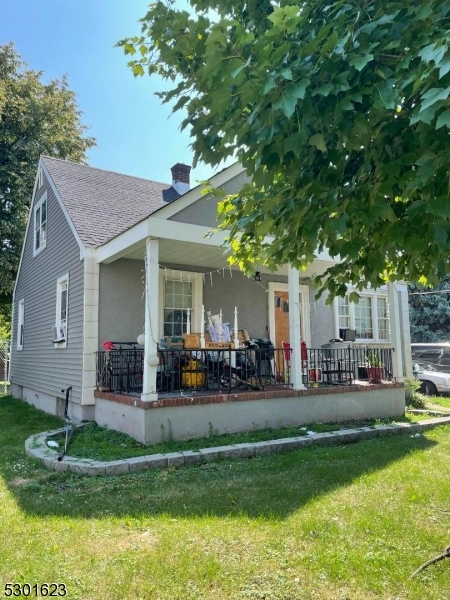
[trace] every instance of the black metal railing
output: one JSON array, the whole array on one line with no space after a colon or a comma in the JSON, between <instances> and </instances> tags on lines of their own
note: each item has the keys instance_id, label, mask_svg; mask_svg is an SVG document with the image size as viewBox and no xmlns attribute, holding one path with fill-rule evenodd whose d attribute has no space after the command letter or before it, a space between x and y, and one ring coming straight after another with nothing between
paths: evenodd
<instances>
[{"instance_id":1,"label":"black metal railing","mask_svg":"<svg viewBox=\"0 0 450 600\"><path fill-rule=\"evenodd\" d=\"M109 390L121 392L142 392L143 382L144 354L144 350L133 343L114 343L117 349L106 351L100 351L96 352L96 379L97 389L102 390Z\"/></svg>"},{"instance_id":2,"label":"black metal railing","mask_svg":"<svg viewBox=\"0 0 450 600\"><path fill-rule=\"evenodd\" d=\"M177 393L186 390L193 392L219 390L225 393L248 390L276 389L291 386L291 372L294 359L301 361L301 372L303 383L310 386L351 384L357 381L390 381L392 377L392 348L345 347L344 345L314 349L303 348L296 354L288 348L281 349L252 347L239 349L223 348L192 349L166 348L158 350L159 364L157 368L157 392L163 394ZM124 343L111 350L97 352L97 388L121 392L141 392L143 380L144 350L130 344L128 348Z\"/></svg>"},{"instance_id":3,"label":"black metal railing","mask_svg":"<svg viewBox=\"0 0 450 600\"><path fill-rule=\"evenodd\" d=\"M181 349L166 348L159 351L160 363L157 376L157 387L159 392L172 392L185 389L193 391L206 390L220 390L230 393L237 390L254 389L262 390L267 387L290 385L287 377L275 369L275 348L253 348L233 349L229 348Z\"/></svg>"},{"instance_id":4,"label":"black metal railing","mask_svg":"<svg viewBox=\"0 0 450 600\"><path fill-rule=\"evenodd\" d=\"M313 383L317 382L330 385L347 383L351 384L355 381L363 381L376 382L392 380L392 348L373 348L356 346L342 347L330 344L318 349L301 349L301 355L303 383Z\"/></svg>"}]
</instances>

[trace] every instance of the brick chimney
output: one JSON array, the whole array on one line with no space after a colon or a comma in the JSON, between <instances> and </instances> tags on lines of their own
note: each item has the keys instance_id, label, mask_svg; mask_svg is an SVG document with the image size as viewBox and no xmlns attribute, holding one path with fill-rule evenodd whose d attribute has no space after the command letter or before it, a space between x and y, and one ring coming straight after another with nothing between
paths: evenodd
<instances>
[{"instance_id":1,"label":"brick chimney","mask_svg":"<svg viewBox=\"0 0 450 600\"><path fill-rule=\"evenodd\" d=\"M181 195L189 191L190 187L190 173L191 167L187 165L181 163L177 163L171 168L172 176L172 187Z\"/></svg>"}]
</instances>

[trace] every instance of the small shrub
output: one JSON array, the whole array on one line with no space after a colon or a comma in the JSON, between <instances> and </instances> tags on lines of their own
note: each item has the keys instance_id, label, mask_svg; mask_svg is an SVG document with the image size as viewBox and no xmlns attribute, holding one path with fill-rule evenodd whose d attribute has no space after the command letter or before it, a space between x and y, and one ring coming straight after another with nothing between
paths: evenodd
<instances>
[{"instance_id":1,"label":"small shrub","mask_svg":"<svg viewBox=\"0 0 450 600\"><path fill-rule=\"evenodd\" d=\"M421 409L425 408L425 399L423 395L418 392L421 386L420 380L413 378L405 378L405 384L404 382L405 392L405 405L411 407Z\"/></svg>"}]
</instances>

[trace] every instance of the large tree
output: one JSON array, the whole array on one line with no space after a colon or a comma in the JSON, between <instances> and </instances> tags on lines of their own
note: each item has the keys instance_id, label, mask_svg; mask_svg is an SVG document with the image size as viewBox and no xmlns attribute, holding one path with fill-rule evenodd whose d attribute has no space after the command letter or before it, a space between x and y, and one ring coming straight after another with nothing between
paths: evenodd
<instances>
[{"instance_id":1,"label":"large tree","mask_svg":"<svg viewBox=\"0 0 450 600\"><path fill-rule=\"evenodd\" d=\"M85 136L86 127L81 124L75 94L69 88L65 77L44 84L43 73L29 70L11 44L0 45L0 312L9 320L9 305L17 271L25 229L39 158L41 154L82 162L86 159L85 151L95 144L94 139Z\"/></svg>"},{"instance_id":2,"label":"large tree","mask_svg":"<svg viewBox=\"0 0 450 600\"><path fill-rule=\"evenodd\" d=\"M446 276L443 281L431 290L427 289L422 286L409 286L409 293L410 323L411 329L411 338L412 342L450 342L450 276Z\"/></svg>"},{"instance_id":3,"label":"large tree","mask_svg":"<svg viewBox=\"0 0 450 600\"><path fill-rule=\"evenodd\" d=\"M130 65L136 75L157 74L172 82L170 89L159 93L164 102L176 101L174 109L188 112L181 127L191 127L195 159L213 165L234 154L242 163L253 180L235 196L224 199L220 211L223 227L230 228L235 261L248 270L255 261L272 267L289 262L301 268L310 263L317 249L328 248L330 255L343 261L330 269L326 285L332 294L342 294L349 282L361 287L398 279L434 284L449 271L450 249L450 138L450 3L446 0L418 0L407 3L402 0L286 0L190 0L191 13L177 9L174 2L156 1L143 18L141 35L118 42L131 57ZM271 245L264 242L267 235L274 236Z\"/></svg>"}]
</instances>

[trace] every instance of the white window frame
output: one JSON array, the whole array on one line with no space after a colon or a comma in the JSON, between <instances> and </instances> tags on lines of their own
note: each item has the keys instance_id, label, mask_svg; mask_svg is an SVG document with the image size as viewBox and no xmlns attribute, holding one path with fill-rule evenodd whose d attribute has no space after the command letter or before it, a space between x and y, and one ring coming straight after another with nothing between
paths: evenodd
<instances>
[{"instance_id":1,"label":"white window frame","mask_svg":"<svg viewBox=\"0 0 450 600\"><path fill-rule=\"evenodd\" d=\"M18 307L17 330L17 350L23 350L24 332L24 299L20 299L18 303Z\"/></svg>"},{"instance_id":2,"label":"white window frame","mask_svg":"<svg viewBox=\"0 0 450 600\"><path fill-rule=\"evenodd\" d=\"M203 301L203 277L202 273L190 272L167 269L160 269L159 274L159 325L158 340L163 336L164 328L164 286L166 280L175 281L192 282L192 307L193 315L191 312L191 333L197 333L201 332L201 312Z\"/></svg>"},{"instance_id":3,"label":"white window frame","mask_svg":"<svg viewBox=\"0 0 450 600\"><path fill-rule=\"evenodd\" d=\"M387 290L382 289L375 291L368 291L358 292L362 298L369 298L371 302L372 324L373 338L356 338L356 342L365 344L382 343L390 343L390 328L389 307L388 294ZM380 298L386 299L387 305L387 315L388 313L387 325L388 339L384 338L380 339L379 334L379 322L377 300ZM335 326L335 337L339 339L339 319L338 298L336 298L334 302ZM350 329L356 330L355 319L355 303L349 301ZM348 295L354 290L349 290Z\"/></svg>"},{"instance_id":4,"label":"white window frame","mask_svg":"<svg viewBox=\"0 0 450 600\"><path fill-rule=\"evenodd\" d=\"M68 308L69 304L68 300L69 296L69 273L57 279L56 298L56 308L55 327L61 335L64 334L64 338L55 342L55 348L67 348L68 326ZM66 300L66 317L65 324L62 324L61 320L62 298L62 294L65 284L67 289ZM60 331L64 326L64 332Z\"/></svg>"},{"instance_id":5,"label":"white window frame","mask_svg":"<svg viewBox=\"0 0 450 600\"><path fill-rule=\"evenodd\" d=\"M40 189L42 187L44 179L43 176L43 172L42 168L39 168L38 173L38 189Z\"/></svg>"},{"instance_id":6,"label":"white window frame","mask_svg":"<svg viewBox=\"0 0 450 600\"><path fill-rule=\"evenodd\" d=\"M44 193L40 200L35 204L34 208L33 231L33 257L37 256L41 252L46 248L47 236L48 210L47 195L48 193ZM46 207L45 234L41 240L42 228L42 219L39 225L40 233L40 243L39 248L36 248L36 235L37 225L36 221L37 215L38 210L41 209L40 214L42 218L42 207L45 202Z\"/></svg>"}]
</instances>

